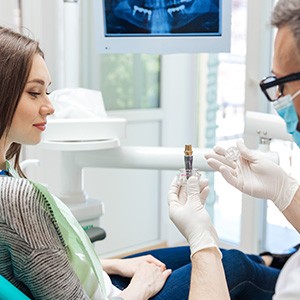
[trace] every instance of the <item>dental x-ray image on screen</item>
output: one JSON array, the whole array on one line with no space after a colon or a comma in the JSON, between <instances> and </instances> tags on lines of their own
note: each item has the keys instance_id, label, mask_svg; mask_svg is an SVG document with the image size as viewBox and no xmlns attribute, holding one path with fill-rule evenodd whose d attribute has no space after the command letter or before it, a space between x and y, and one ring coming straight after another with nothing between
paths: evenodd
<instances>
[{"instance_id":1,"label":"dental x-ray image on screen","mask_svg":"<svg viewBox=\"0 0 300 300\"><path fill-rule=\"evenodd\" d=\"M106 26L106 35L111 36L121 34L135 35L144 34L158 35L179 34L202 35L220 35L220 5L219 0L129 0L105 0Z\"/></svg>"},{"instance_id":2,"label":"dental x-ray image on screen","mask_svg":"<svg viewBox=\"0 0 300 300\"><path fill-rule=\"evenodd\" d=\"M95 24L95 32L98 51L101 53L151 53L160 54L177 53L226 52L230 51L231 7L231 0L94 0Z\"/></svg>"}]
</instances>

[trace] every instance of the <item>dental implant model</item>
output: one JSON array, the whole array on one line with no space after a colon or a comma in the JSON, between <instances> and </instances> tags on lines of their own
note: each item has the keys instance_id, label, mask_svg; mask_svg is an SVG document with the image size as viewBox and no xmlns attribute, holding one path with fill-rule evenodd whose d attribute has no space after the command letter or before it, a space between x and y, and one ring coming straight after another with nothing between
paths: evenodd
<instances>
[{"instance_id":1,"label":"dental implant model","mask_svg":"<svg viewBox=\"0 0 300 300\"><path fill-rule=\"evenodd\" d=\"M185 145L184 156L184 162L186 174L187 179L192 175L193 171L193 156L192 145Z\"/></svg>"},{"instance_id":2,"label":"dental implant model","mask_svg":"<svg viewBox=\"0 0 300 300\"><path fill-rule=\"evenodd\" d=\"M184 154L184 168L179 169L179 172L177 176L177 180L178 184L183 185L181 186L186 186L187 182L188 179L192 176L194 176L200 179L201 175L198 169L194 169L193 166L193 153L192 146L190 145L185 145Z\"/></svg>"},{"instance_id":3,"label":"dental implant model","mask_svg":"<svg viewBox=\"0 0 300 300\"><path fill-rule=\"evenodd\" d=\"M225 158L230 161L237 161L240 155L239 149L237 147L233 146L231 147L230 147L226 150L225 154Z\"/></svg>"}]
</instances>

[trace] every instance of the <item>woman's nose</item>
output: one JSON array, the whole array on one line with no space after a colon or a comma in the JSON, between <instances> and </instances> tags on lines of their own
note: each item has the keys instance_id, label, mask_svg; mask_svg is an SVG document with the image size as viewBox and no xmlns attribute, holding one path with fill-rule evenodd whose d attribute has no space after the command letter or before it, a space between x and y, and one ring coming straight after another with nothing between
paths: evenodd
<instances>
[{"instance_id":1,"label":"woman's nose","mask_svg":"<svg viewBox=\"0 0 300 300\"><path fill-rule=\"evenodd\" d=\"M48 97L47 97L46 101L41 108L41 114L44 115L52 115L55 111L54 107Z\"/></svg>"},{"instance_id":2,"label":"woman's nose","mask_svg":"<svg viewBox=\"0 0 300 300\"><path fill-rule=\"evenodd\" d=\"M55 110L52 104L50 102L49 108L48 115L52 115L55 111Z\"/></svg>"}]
</instances>

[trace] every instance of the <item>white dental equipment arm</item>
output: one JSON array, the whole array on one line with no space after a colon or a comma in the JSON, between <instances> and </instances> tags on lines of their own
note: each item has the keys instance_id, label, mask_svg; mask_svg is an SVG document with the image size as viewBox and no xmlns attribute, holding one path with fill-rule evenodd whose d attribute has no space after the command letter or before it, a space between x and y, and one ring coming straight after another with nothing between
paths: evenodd
<instances>
[{"instance_id":1,"label":"white dental equipment arm","mask_svg":"<svg viewBox=\"0 0 300 300\"><path fill-rule=\"evenodd\" d=\"M148 147L126 146L119 146L119 139L111 139L102 141L68 142L60 141L56 142L46 141L42 142L42 147L49 150L56 150L62 152L61 172L59 172L62 181L60 195L68 203L68 198L77 203L84 201L85 197L82 184L82 169L87 167L92 168L118 168L137 169L160 170L177 170L183 167L183 147ZM245 134L260 138L260 144L259 148L263 151L268 151L269 143L265 143L273 138L292 141L291 135L286 133L284 123L280 116L248 111L245 118ZM194 167L202 171L212 171L212 169L208 166L204 155L209 149L194 148Z\"/></svg>"},{"instance_id":2,"label":"white dental equipment arm","mask_svg":"<svg viewBox=\"0 0 300 300\"><path fill-rule=\"evenodd\" d=\"M170 147L148 147L123 146L115 148L99 151L79 152L74 155L77 166L86 167L122 168L137 169L168 170L178 170L183 167L183 148L181 147L176 148ZM208 166L204 157L204 153L208 151L208 149L200 149L194 148L194 164L193 162L194 167L202 171L211 171L211 168Z\"/></svg>"},{"instance_id":3,"label":"white dental equipment arm","mask_svg":"<svg viewBox=\"0 0 300 300\"><path fill-rule=\"evenodd\" d=\"M82 177L82 168L116 168L137 169L160 170L178 170L183 167L183 147L176 148L170 147L147 147L125 146L118 146L118 140L109 141L89 142L43 142L42 148L62 151L61 167L61 171L57 172L61 178L61 188L58 192L60 198L67 203L79 203L85 200L85 194L83 190ZM200 149L194 148L194 167L202 171L211 171L211 169L207 164L203 154L209 149Z\"/></svg>"},{"instance_id":4,"label":"white dental equipment arm","mask_svg":"<svg viewBox=\"0 0 300 300\"><path fill-rule=\"evenodd\" d=\"M287 133L285 123L282 118L277 115L263 113L251 111L247 111L245 117L245 122L244 135L248 134L252 136L256 136L260 138L260 140L267 139L276 139L288 141L293 141L292 136Z\"/></svg>"},{"instance_id":5,"label":"white dental equipment arm","mask_svg":"<svg viewBox=\"0 0 300 300\"><path fill-rule=\"evenodd\" d=\"M56 174L60 177L60 186L55 193L61 200L69 206L77 219L83 224L88 220L96 220L103 212L103 204L97 200L89 199L84 190L83 181L83 168L116 168L137 169L160 170L177 170L183 167L183 148L152 147L119 146L119 139L106 140L108 141L82 142L45 142L41 144L42 148L61 151L61 162ZM211 171L210 167L207 164L203 154L209 149L198 149L194 148L194 167L204 171Z\"/></svg>"},{"instance_id":6,"label":"white dental equipment arm","mask_svg":"<svg viewBox=\"0 0 300 300\"><path fill-rule=\"evenodd\" d=\"M119 138L99 141L65 142L63 141L44 141L41 145L43 149L60 151L62 156L60 168L57 173L60 178L60 190L56 191L58 196L68 205L77 206L81 215L85 215L82 211L82 204L87 202L87 196L84 191L82 173L82 168L119 168L134 169L157 170L177 170L183 167L183 147L150 147L120 146ZM245 118L245 135L260 139L259 150L269 152L269 142L272 138L284 140L292 141L291 136L285 132L285 125L283 121L279 116L255 112L247 112ZM212 169L208 166L204 155L209 149L194 148L194 157L193 166L201 171L212 171ZM100 212L95 203L96 208L92 210L95 216ZM270 152L273 160L278 160L278 156L274 157L274 153Z\"/></svg>"},{"instance_id":7,"label":"white dental equipment arm","mask_svg":"<svg viewBox=\"0 0 300 300\"><path fill-rule=\"evenodd\" d=\"M44 141L41 146L46 149L59 151L73 153L73 157L72 162L79 167L114 168L124 168L166 170L177 170L182 167L183 155L183 147L148 147L126 146L120 146L119 139L108 139L105 134L105 140L64 142L66 141ZM244 131L246 135L250 135L259 138L263 145L265 140L276 139L292 141L292 137L286 131L284 122L279 116L257 112L247 111L245 117L245 127ZM203 155L208 149L194 148L194 167L204 171L209 171L213 170L207 165ZM53 139L56 131L61 131L56 134L59 140L65 137L62 133L62 126L68 128L68 135L72 134L71 130L75 124L71 123L71 129L69 125L70 121L65 121L59 124L55 120L53 124L55 131L49 128L47 135ZM114 126L121 132L122 120L116 119L116 124L110 124L105 127L100 127L105 131L109 130L108 126ZM93 127L87 121L87 135ZM84 123L80 123L80 127L84 127ZM78 132L78 127L76 127L74 130ZM75 139L72 135L71 141ZM82 130L83 134L86 131Z\"/></svg>"},{"instance_id":8,"label":"white dental equipment arm","mask_svg":"<svg viewBox=\"0 0 300 300\"><path fill-rule=\"evenodd\" d=\"M257 138L258 136L258 150L265 152L269 152L270 157L275 163L279 164L279 156L277 152L270 152L270 143L272 139L275 139L289 141L293 141L292 136L287 133L285 124L282 118L277 115L263 113L251 111L247 111L245 115L245 124L244 133L245 137L249 137L249 136Z\"/></svg>"}]
</instances>

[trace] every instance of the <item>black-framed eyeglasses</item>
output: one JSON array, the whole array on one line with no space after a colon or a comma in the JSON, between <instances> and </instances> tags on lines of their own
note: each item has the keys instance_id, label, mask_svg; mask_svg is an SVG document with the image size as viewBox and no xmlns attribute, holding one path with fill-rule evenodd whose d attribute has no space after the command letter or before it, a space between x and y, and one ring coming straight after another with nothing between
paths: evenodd
<instances>
[{"instance_id":1,"label":"black-framed eyeglasses","mask_svg":"<svg viewBox=\"0 0 300 300\"><path fill-rule=\"evenodd\" d=\"M265 95L269 101L273 102L277 100L283 95L284 89L284 84L290 82L298 80L300 80L300 72L296 73L290 74L289 75L279 78L275 76L269 76L262 79L260 83L260 87L262 91Z\"/></svg>"}]
</instances>

